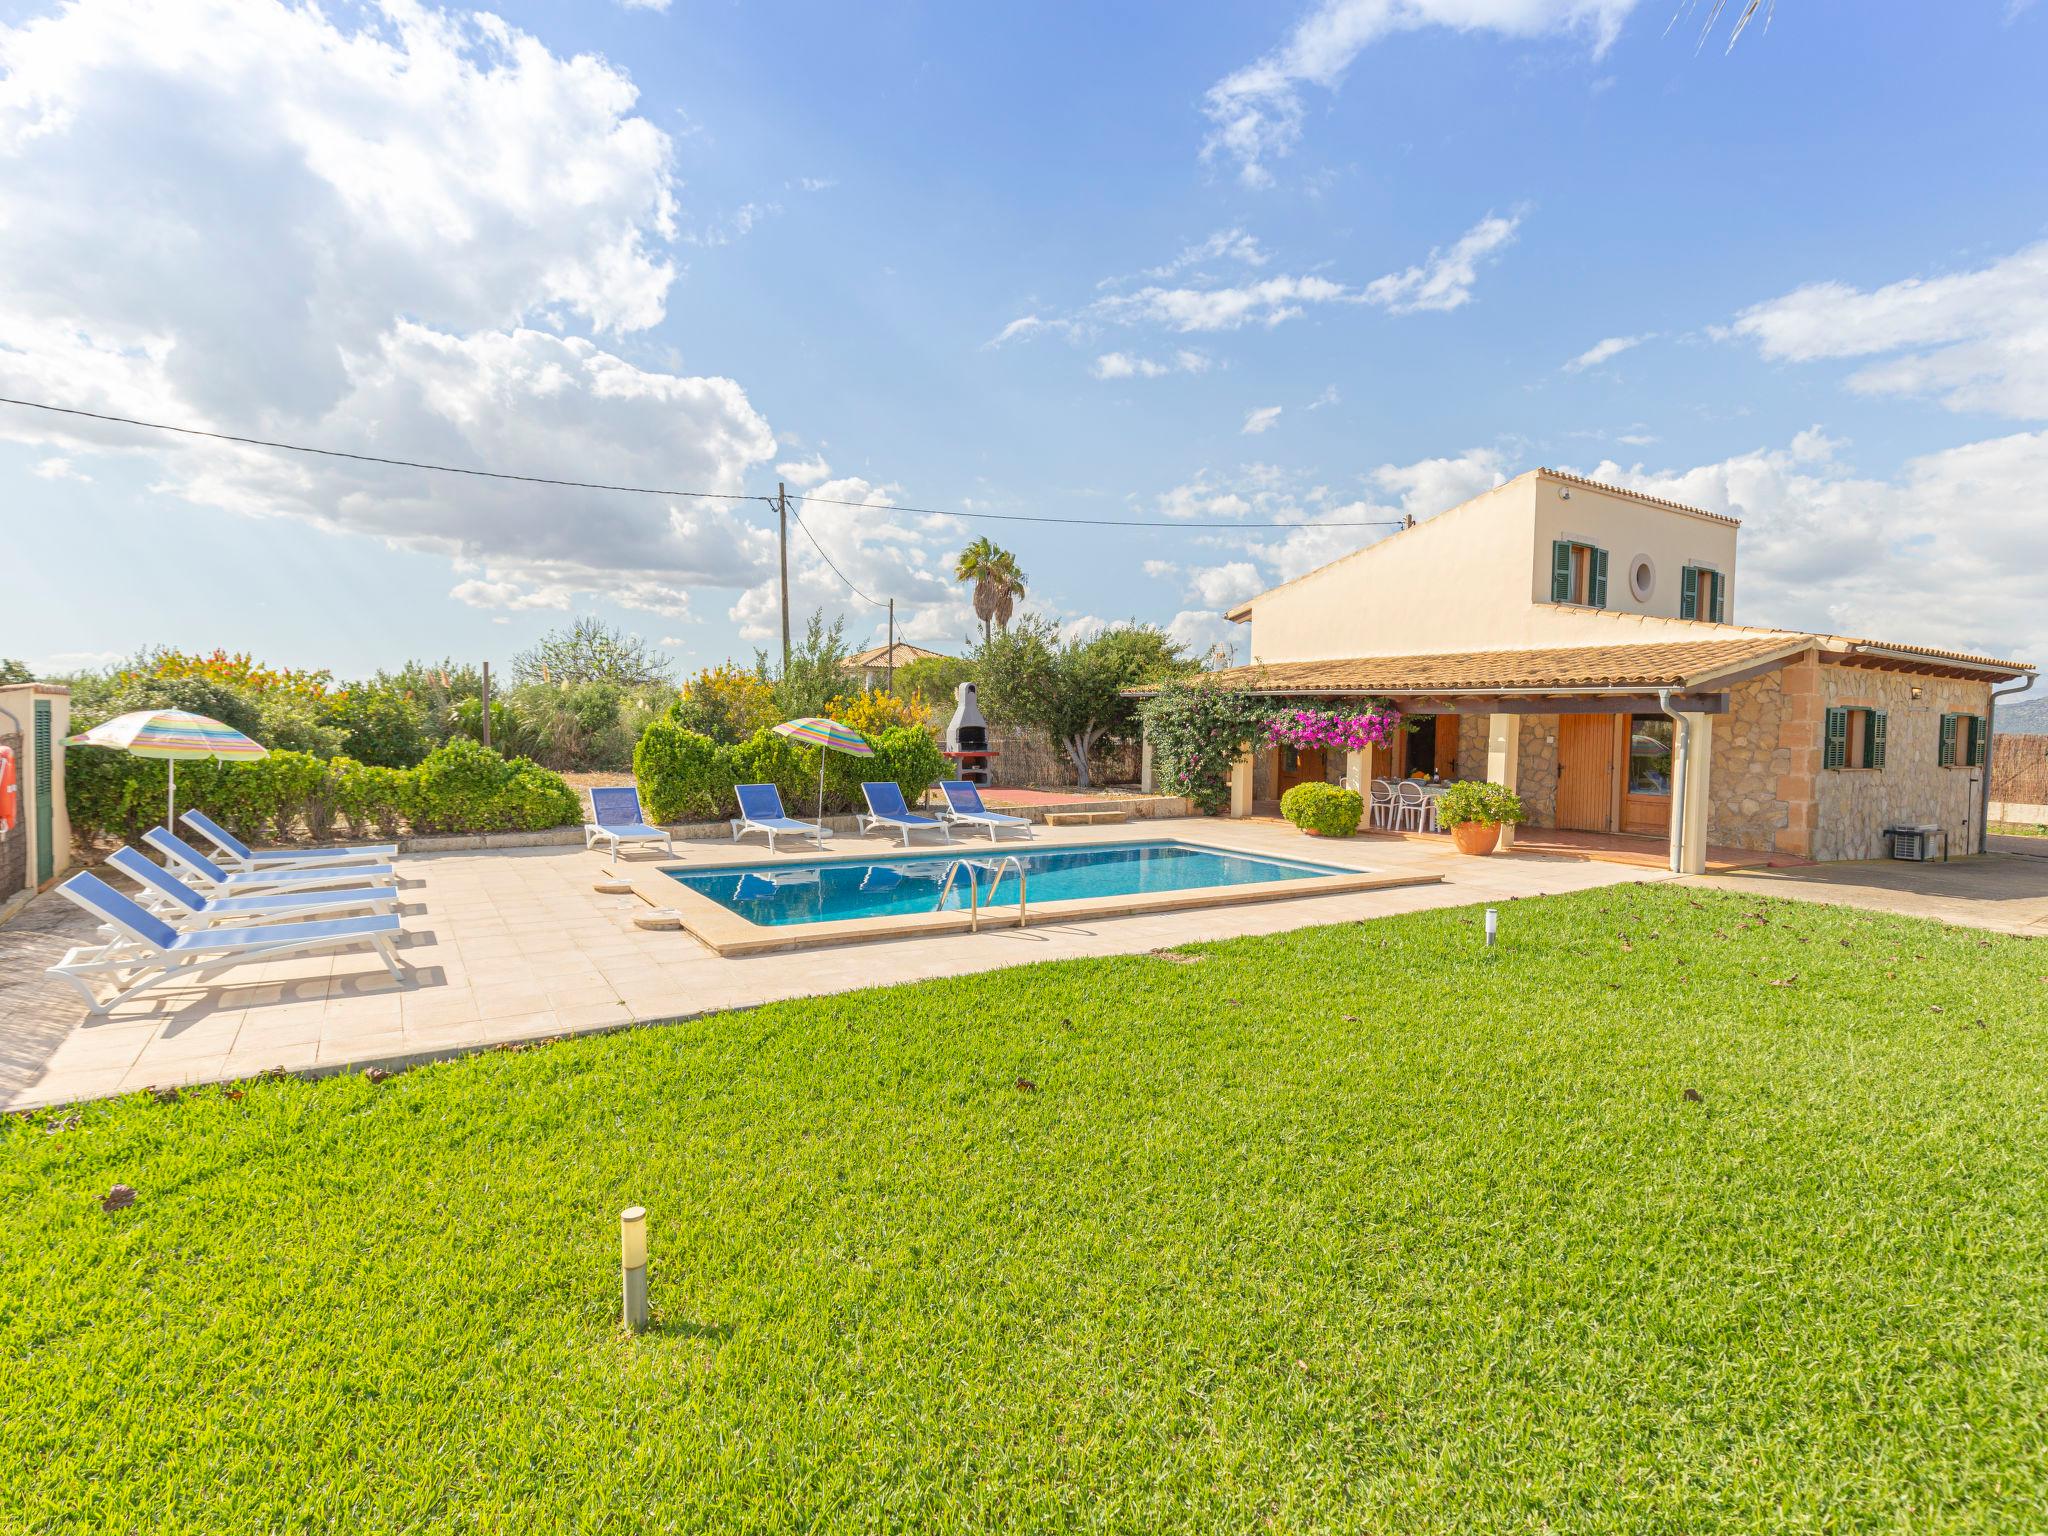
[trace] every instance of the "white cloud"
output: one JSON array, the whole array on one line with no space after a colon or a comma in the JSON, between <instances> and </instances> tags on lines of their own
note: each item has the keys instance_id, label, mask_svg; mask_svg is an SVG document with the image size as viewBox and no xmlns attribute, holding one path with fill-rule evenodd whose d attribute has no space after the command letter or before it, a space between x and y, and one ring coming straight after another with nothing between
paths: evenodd
<instances>
[{"instance_id":1,"label":"white cloud","mask_svg":"<svg viewBox=\"0 0 2048 1536\"><path fill-rule=\"evenodd\" d=\"M1455 310L1470 301L1480 263L1513 241L1522 216L1518 213L1507 217L1489 215L1463 234L1448 250L1433 249L1425 263L1382 277L1368 285L1365 295L1370 302L1383 305L1395 313Z\"/></svg>"},{"instance_id":2,"label":"white cloud","mask_svg":"<svg viewBox=\"0 0 2048 1536\"><path fill-rule=\"evenodd\" d=\"M816 193L832 189L839 185L837 179L806 177L800 177L797 181L798 188L807 193Z\"/></svg>"},{"instance_id":3,"label":"white cloud","mask_svg":"<svg viewBox=\"0 0 2048 1536\"><path fill-rule=\"evenodd\" d=\"M1160 280L1171 279L1186 270L1219 260L1228 260L1256 268L1265 266L1270 259L1254 235L1239 227L1212 233L1205 241L1186 247L1169 262L1147 270L1146 276Z\"/></svg>"},{"instance_id":4,"label":"white cloud","mask_svg":"<svg viewBox=\"0 0 2048 1536\"><path fill-rule=\"evenodd\" d=\"M831 477L831 468L821 454L814 454L807 460L781 462L776 465L777 474L788 484L803 488L816 485Z\"/></svg>"},{"instance_id":5,"label":"white cloud","mask_svg":"<svg viewBox=\"0 0 2048 1536\"><path fill-rule=\"evenodd\" d=\"M1251 503L1236 492L1215 490L1208 486L1205 473L1154 498L1156 509L1163 516L1171 518L1202 519L1241 518L1251 510Z\"/></svg>"},{"instance_id":6,"label":"white cloud","mask_svg":"<svg viewBox=\"0 0 2048 1536\"><path fill-rule=\"evenodd\" d=\"M1210 665L1227 666L1237 661L1240 644L1244 638L1244 630L1218 613L1202 610L1181 610L1164 626L1167 636Z\"/></svg>"},{"instance_id":7,"label":"white cloud","mask_svg":"<svg viewBox=\"0 0 2048 1536\"><path fill-rule=\"evenodd\" d=\"M1276 405L1252 409L1247 415L1241 429L1241 435L1261 435L1277 424L1284 407Z\"/></svg>"},{"instance_id":8,"label":"white cloud","mask_svg":"<svg viewBox=\"0 0 2048 1536\"><path fill-rule=\"evenodd\" d=\"M363 449L381 455L569 475L602 464L605 479L731 491L775 453L773 436L736 381L653 371L595 339L645 330L665 314L678 212L669 137L638 115L631 80L597 56L562 57L492 15L451 16L397 0L356 31L315 10L256 0L86 0L0 34L0 226L8 229L8 281L0 293L0 390L91 409ZM680 615L692 585L750 585L767 567L771 538L744 504L639 498L468 480L186 440L154 440L74 421L8 419L0 430L73 459L116 451L149 464L158 493L257 517L288 517L465 562L457 600L555 608L571 594Z\"/></svg>"},{"instance_id":9,"label":"white cloud","mask_svg":"<svg viewBox=\"0 0 2048 1536\"><path fill-rule=\"evenodd\" d=\"M1234 330L1252 322L1270 327L1303 314L1308 304L1365 302L1363 293L1320 276L1277 276L1242 285L1202 288L1149 286L1125 295L1113 295L1097 301L1093 309L1104 318L1121 323L1151 322L1183 333Z\"/></svg>"},{"instance_id":10,"label":"white cloud","mask_svg":"<svg viewBox=\"0 0 2048 1536\"><path fill-rule=\"evenodd\" d=\"M468 606L484 609L507 609L516 611L537 609L566 610L571 607L571 596L567 588L549 587L531 590L520 587L516 582L470 579L457 584L448 594L451 598Z\"/></svg>"},{"instance_id":11,"label":"white cloud","mask_svg":"<svg viewBox=\"0 0 2048 1536\"><path fill-rule=\"evenodd\" d=\"M993 350L1011 341L1031 336L1041 331L1071 332L1071 323L1063 319L1042 317L1034 313L1021 316L1008 322L997 334L984 344L985 349Z\"/></svg>"},{"instance_id":12,"label":"white cloud","mask_svg":"<svg viewBox=\"0 0 2048 1536\"><path fill-rule=\"evenodd\" d=\"M1849 377L1849 386L1860 393L1936 396L1952 409L1985 411L2020 418L2048 417L2048 242L2041 242L1973 271L1926 279L1912 277L1866 292L1838 282L1813 283L1740 312L1731 333L1755 341L1765 358L1795 362L1850 358L1879 358Z\"/></svg>"},{"instance_id":13,"label":"white cloud","mask_svg":"<svg viewBox=\"0 0 2048 1536\"><path fill-rule=\"evenodd\" d=\"M1098 380L1117 380L1135 377L1154 378L1163 376L1171 370L1166 366L1148 359L1121 352L1100 354L1092 366L1091 372Z\"/></svg>"},{"instance_id":14,"label":"white cloud","mask_svg":"<svg viewBox=\"0 0 2048 1536\"><path fill-rule=\"evenodd\" d=\"M657 643L663 648L686 648L690 645L690 641L683 637L675 636L662 636Z\"/></svg>"},{"instance_id":15,"label":"white cloud","mask_svg":"<svg viewBox=\"0 0 2048 1536\"><path fill-rule=\"evenodd\" d=\"M1333 384L1327 386L1305 409L1313 411L1341 403L1341 395L1337 387Z\"/></svg>"},{"instance_id":16,"label":"white cloud","mask_svg":"<svg viewBox=\"0 0 2048 1536\"><path fill-rule=\"evenodd\" d=\"M645 10L657 12L666 12L669 8L671 0L617 0L622 7L629 10Z\"/></svg>"},{"instance_id":17,"label":"white cloud","mask_svg":"<svg viewBox=\"0 0 2048 1536\"><path fill-rule=\"evenodd\" d=\"M778 215L783 211L780 202L747 202L731 213L714 220L680 237L682 243L707 248L718 248L730 245L747 236L761 220Z\"/></svg>"},{"instance_id":18,"label":"white cloud","mask_svg":"<svg viewBox=\"0 0 2048 1536\"><path fill-rule=\"evenodd\" d=\"M80 471L68 457L54 456L43 459L34 466L32 473L40 478L50 480L73 480L90 483L92 477Z\"/></svg>"},{"instance_id":19,"label":"white cloud","mask_svg":"<svg viewBox=\"0 0 2048 1536\"><path fill-rule=\"evenodd\" d=\"M1211 125L1201 150L1204 161L1224 157L1238 164L1240 181L1253 188L1271 185L1273 178L1266 162L1290 154L1300 141L1306 110L1300 91L1305 84L1335 91L1359 52L1391 33L1440 26L1466 31L1489 31L1513 38L1530 38L1560 31L1589 33L1596 58L1611 44L1636 0L1323 0L1296 24L1280 47L1210 87L1202 107Z\"/></svg>"},{"instance_id":20,"label":"white cloud","mask_svg":"<svg viewBox=\"0 0 2048 1536\"><path fill-rule=\"evenodd\" d=\"M1562 365L1562 371L1577 372L1600 365L1650 339L1650 334L1630 336L1616 336L1604 338Z\"/></svg>"}]
</instances>

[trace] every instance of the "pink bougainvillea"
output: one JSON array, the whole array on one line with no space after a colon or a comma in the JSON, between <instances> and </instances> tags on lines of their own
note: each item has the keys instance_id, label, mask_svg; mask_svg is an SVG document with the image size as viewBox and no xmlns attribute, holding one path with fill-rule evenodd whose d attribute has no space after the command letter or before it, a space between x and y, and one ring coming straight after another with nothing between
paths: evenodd
<instances>
[{"instance_id":1,"label":"pink bougainvillea","mask_svg":"<svg viewBox=\"0 0 2048 1536\"><path fill-rule=\"evenodd\" d=\"M1373 705L1362 711L1350 713L1301 709L1285 711L1268 722L1268 737L1273 743L1293 746L1298 749L1335 748L1347 751L1363 751L1389 744L1402 725L1402 714L1390 705Z\"/></svg>"}]
</instances>

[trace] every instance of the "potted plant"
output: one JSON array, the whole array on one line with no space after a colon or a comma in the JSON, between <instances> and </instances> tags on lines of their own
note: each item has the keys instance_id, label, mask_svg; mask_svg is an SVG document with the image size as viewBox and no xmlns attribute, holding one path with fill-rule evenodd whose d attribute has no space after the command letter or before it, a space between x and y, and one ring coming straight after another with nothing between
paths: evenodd
<instances>
[{"instance_id":1,"label":"potted plant","mask_svg":"<svg viewBox=\"0 0 2048 1536\"><path fill-rule=\"evenodd\" d=\"M1439 826L1448 826L1458 852L1473 855L1491 854L1497 846L1501 825L1522 823L1527 817L1518 795L1500 784L1480 781L1461 781L1450 786L1437 800L1436 811Z\"/></svg>"},{"instance_id":2,"label":"potted plant","mask_svg":"<svg viewBox=\"0 0 2048 1536\"><path fill-rule=\"evenodd\" d=\"M1355 833L1363 815L1363 799L1357 792L1326 783L1311 782L1296 785L1288 790L1281 799L1282 816L1312 836L1346 837Z\"/></svg>"}]
</instances>

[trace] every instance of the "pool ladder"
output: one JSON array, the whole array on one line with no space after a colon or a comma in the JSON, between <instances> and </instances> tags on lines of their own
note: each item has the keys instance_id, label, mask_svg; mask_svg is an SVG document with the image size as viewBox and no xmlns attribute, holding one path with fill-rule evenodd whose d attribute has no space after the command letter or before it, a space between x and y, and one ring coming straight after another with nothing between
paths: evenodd
<instances>
[{"instance_id":1,"label":"pool ladder","mask_svg":"<svg viewBox=\"0 0 2048 1536\"><path fill-rule=\"evenodd\" d=\"M962 867L967 870L970 884L970 932L978 932L978 912L983 899L980 895L977 870L987 867L982 861L956 858L948 870L935 911L943 911L948 895ZM1004 856L995 865L988 896L992 901L1005 868L1015 867L1019 888L1019 928L1027 927L1028 909L1028 877L1018 857L1014 854Z\"/></svg>"}]
</instances>

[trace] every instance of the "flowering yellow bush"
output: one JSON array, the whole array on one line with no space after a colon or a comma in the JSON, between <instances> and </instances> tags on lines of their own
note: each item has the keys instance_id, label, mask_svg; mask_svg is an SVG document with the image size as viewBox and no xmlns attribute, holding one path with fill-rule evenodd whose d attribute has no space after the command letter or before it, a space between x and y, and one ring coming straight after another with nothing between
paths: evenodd
<instances>
[{"instance_id":1,"label":"flowering yellow bush","mask_svg":"<svg viewBox=\"0 0 2048 1536\"><path fill-rule=\"evenodd\" d=\"M925 726L927 719L928 707L921 694L914 692L906 696L895 695L879 690L869 690L835 698L827 706L827 716L865 736L872 737L887 729L906 726Z\"/></svg>"},{"instance_id":2,"label":"flowering yellow bush","mask_svg":"<svg viewBox=\"0 0 2048 1536\"><path fill-rule=\"evenodd\" d=\"M169 649L154 653L143 670L123 673L123 681L141 677L196 678L259 696L280 693L316 700L325 696L333 676L329 670L307 671L269 667L255 661L249 653L231 653L219 649L204 655L192 655Z\"/></svg>"}]
</instances>

